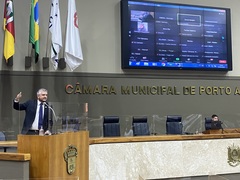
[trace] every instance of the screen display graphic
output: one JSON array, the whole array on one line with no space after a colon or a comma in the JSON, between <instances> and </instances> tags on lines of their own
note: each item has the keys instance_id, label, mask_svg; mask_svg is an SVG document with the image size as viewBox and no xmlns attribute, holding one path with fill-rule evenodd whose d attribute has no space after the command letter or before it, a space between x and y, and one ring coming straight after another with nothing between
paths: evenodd
<instances>
[{"instance_id":1,"label":"screen display graphic","mask_svg":"<svg viewBox=\"0 0 240 180\"><path fill-rule=\"evenodd\" d=\"M225 8L207 7L192 5L185 5L165 3L145 1L138 1L122 0L121 5L122 44L122 69L189 69L229 71L232 70L231 34L230 19L230 10Z\"/></svg>"}]
</instances>

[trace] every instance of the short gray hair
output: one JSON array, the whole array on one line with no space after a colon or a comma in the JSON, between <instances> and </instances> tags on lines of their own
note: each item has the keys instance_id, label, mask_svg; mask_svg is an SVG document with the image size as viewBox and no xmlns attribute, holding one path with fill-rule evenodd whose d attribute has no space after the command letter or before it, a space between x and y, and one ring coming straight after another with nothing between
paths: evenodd
<instances>
[{"instance_id":1,"label":"short gray hair","mask_svg":"<svg viewBox=\"0 0 240 180\"><path fill-rule=\"evenodd\" d=\"M41 88L37 91L37 95L41 94L43 92L48 92L45 88Z\"/></svg>"}]
</instances>

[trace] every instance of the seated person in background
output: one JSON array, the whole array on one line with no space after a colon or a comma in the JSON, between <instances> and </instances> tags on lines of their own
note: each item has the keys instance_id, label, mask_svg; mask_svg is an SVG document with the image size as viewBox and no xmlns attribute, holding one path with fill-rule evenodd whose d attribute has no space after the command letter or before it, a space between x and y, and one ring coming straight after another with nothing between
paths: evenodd
<instances>
[{"instance_id":1,"label":"seated person in background","mask_svg":"<svg viewBox=\"0 0 240 180\"><path fill-rule=\"evenodd\" d=\"M212 117L212 121L219 121L219 117L215 114L213 114Z\"/></svg>"},{"instance_id":2,"label":"seated person in background","mask_svg":"<svg viewBox=\"0 0 240 180\"><path fill-rule=\"evenodd\" d=\"M212 117L211 129L223 129L221 124L223 123L219 120L219 117L215 114L213 114Z\"/></svg>"}]
</instances>

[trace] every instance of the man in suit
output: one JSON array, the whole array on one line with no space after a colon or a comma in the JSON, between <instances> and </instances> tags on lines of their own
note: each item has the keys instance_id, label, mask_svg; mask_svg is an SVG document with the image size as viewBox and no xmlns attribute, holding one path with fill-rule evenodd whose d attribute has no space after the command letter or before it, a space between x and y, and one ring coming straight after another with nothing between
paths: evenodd
<instances>
[{"instance_id":1,"label":"man in suit","mask_svg":"<svg viewBox=\"0 0 240 180\"><path fill-rule=\"evenodd\" d=\"M16 98L14 100L13 104L13 108L20 111L24 110L25 112L25 118L24 120L22 129L21 134L34 135L38 135L41 128L45 130L44 131L46 135L50 135L51 133L48 129L49 120L48 119L49 107L46 101L47 101L48 92L46 89L42 88L37 91L37 99L31 100L29 100L23 103L19 103L22 96L22 93L17 94Z\"/></svg>"}]
</instances>

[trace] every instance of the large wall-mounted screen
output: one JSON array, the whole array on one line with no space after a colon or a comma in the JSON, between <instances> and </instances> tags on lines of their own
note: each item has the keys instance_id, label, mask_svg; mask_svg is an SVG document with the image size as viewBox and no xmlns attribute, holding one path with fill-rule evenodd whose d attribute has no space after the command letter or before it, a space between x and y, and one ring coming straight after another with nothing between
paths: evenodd
<instances>
[{"instance_id":1,"label":"large wall-mounted screen","mask_svg":"<svg viewBox=\"0 0 240 180\"><path fill-rule=\"evenodd\" d=\"M212 7L206 7L194 5L189 5L155 2L147 1L121 0L121 13L122 65L122 69L179 69L202 70L209 70L228 71L232 70L231 30L230 13L230 9L226 8Z\"/></svg>"}]
</instances>

